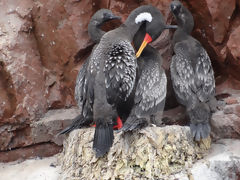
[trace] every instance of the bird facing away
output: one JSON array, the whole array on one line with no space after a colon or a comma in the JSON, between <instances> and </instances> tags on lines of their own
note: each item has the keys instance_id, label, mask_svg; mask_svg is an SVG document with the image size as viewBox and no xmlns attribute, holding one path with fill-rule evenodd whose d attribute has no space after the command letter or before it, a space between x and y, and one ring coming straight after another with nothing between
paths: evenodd
<instances>
[{"instance_id":1,"label":"bird facing away","mask_svg":"<svg viewBox=\"0 0 240 180\"><path fill-rule=\"evenodd\" d=\"M211 117L211 110L213 109L211 106L212 102L216 100L215 97L215 85L214 72L211 63L210 59L206 51L199 42L190 35L193 29L194 25L194 21L192 16L189 10L183 6L180 2L175 0L171 3L170 7L173 14L177 22L178 28L175 32L173 37L174 51L175 55L172 57L170 69L171 73L171 78L176 97L179 103L186 107L187 113L190 119L190 127L193 138L197 141L208 137L210 133L210 128L209 121Z\"/></svg>"},{"instance_id":2,"label":"bird facing away","mask_svg":"<svg viewBox=\"0 0 240 180\"><path fill-rule=\"evenodd\" d=\"M80 115L76 117L71 125L59 133L59 134L63 134L68 133L77 128L80 128L84 126L89 126L92 122L93 124L93 101L94 97L93 92L93 87L94 79L92 79L90 75L87 70L87 69L89 65L89 56L84 63L79 71L76 81L75 92L75 99L77 103L81 110L81 111ZM98 43L105 32L101 30L101 26L106 22L115 19L121 19L120 17L113 14L111 10L105 9L100 9L92 16L88 25L88 33L91 39L96 43ZM97 45L95 45L93 49L95 49Z\"/></svg>"},{"instance_id":3,"label":"bird facing away","mask_svg":"<svg viewBox=\"0 0 240 180\"><path fill-rule=\"evenodd\" d=\"M134 103L131 108L131 112L122 129L122 131L130 131L141 128L148 125L150 122L160 126L161 116L164 108L166 95L166 89L167 81L164 69L162 67L162 58L158 51L149 45L148 44L141 54L137 54L138 58L137 60L138 66L138 71L135 86L134 99ZM154 30L154 34L158 37L162 32L165 29L177 28L177 26L167 25L165 23L161 13L158 9L155 13L155 20L153 20L152 25ZM147 42L149 38L146 32L146 25L144 22L134 37L133 43L136 49L140 48L142 43L145 39Z\"/></svg>"},{"instance_id":4,"label":"bird facing away","mask_svg":"<svg viewBox=\"0 0 240 180\"><path fill-rule=\"evenodd\" d=\"M128 100L135 86L137 70L137 60L133 46L131 44L136 33L142 24L146 22L145 31L149 36L147 39L140 47L137 55L140 56L142 51L145 47L146 43L156 39L159 35L159 30L156 30L154 21L158 18L158 14L155 13L160 11L151 5L145 5L147 6L142 6L132 11L125 22L117 29L107 32L102 38L95 50L93 51L90 62L89 71L95 79L94 90L94 101L93 110L94 120L96 121L96 125L94 137L93 148L96 152L96 157L100 157L107 153L112 145L114 136L113 138L112 120L115 116L118 105Z\"/></svg>"}]
</instances>

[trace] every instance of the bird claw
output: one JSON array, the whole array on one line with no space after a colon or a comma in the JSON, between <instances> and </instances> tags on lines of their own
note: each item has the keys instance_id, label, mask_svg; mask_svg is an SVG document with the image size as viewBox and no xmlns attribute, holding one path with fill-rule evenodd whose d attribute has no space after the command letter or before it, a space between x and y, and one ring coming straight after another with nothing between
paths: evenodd
<instances>
[{"instance_id":1,"label":"bird claw","mask_svg":"<svg viewBox=\"0 0 240 180\"><path fill-rule=\"evenodd\" d=\"M209 124L208 123L204 123L203 125L203 123L193 124L191 122L190 127L191 133L195 141L201 141L199 140L204 139L208 137L210 133L210 131L211 129Z\"/></svg>"}]
</instances>

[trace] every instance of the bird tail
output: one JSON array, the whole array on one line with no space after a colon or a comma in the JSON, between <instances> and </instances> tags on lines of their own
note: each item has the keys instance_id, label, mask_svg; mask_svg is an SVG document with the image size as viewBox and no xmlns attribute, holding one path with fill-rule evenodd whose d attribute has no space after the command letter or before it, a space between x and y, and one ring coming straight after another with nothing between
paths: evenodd
<instances>
[{"instance_id":1,"label":"bird tail","mask_svg":"<svg viewBox=\"0 0 240 180\"><path fill-rule=\"evenodd\" d=\"M100 122L98 121L97 120L96 125L94 137L93 144L93 148L96 152L96 156L97 158L101 157L107 153L110 149L111 145L112 146L114 138L113 129L113 124L111 123Z\"/></svg>"},{"instance_id":2,"label":"bird tail","mask_svg":"<svg viewBox=\"0 0 240 180\"><path fill-rule=\"evenodd\" d=\"M199 102L194 108L188 109L188 113L190 120L190 126L191 132L196 141L199 141L201 138L204 139L208 137L211 129L209 123L211 116L211 112L210 108L208 104L204 102Z\"/></svg>"},{"instance_id":3,"label":"bird tail","mask_svg":"<svg viewBox=\"0 0 240 180\"><path fill-rule=\"evenodd\" d=\"M89 119L88 118L84 118L81 114L79 115L75 118L73 120L72 124L63 130L59 132L56 136L59 136L60 135L69 133L75 129L81 128L82 127L86 125L86 124L90 124L90 122L85 119Z\"/></svg>"},{"instance_id":4,"label":"bird tail","mask_svg":"<svg viewBox=\"0 0 240 180\"><path fill-rule=\"evenodd\" d=\"M129 116L128 118L121 129L119 130L122 131L126 132L128 131L132 131L138 129L140 129L146 126L147 126L148 122L146 118L138 118L137 116L133 115Z\"/></svg>"},{"instance_id":5,"label":"bird tail","mask_svg":"<svg viewBox=\"0 0 240 180\"><path fill-rule=\"evenodd\" d=\"M188 109L188 113L190 117L191 122L194 123L202 123L209 122L209 121L211 117L211 113L210 108L208 104L204 102L199 102L197 105L192 108Z\"/></svg>"}]
</instances>

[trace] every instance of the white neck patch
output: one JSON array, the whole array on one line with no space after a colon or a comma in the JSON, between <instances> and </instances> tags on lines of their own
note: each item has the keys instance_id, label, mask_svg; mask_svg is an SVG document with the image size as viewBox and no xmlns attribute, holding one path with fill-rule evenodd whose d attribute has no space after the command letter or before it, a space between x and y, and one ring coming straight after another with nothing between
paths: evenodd
<instances>
[{"instance_id":1,"label":"white neck patch","mask_svg":"<svg viewBox=\"0 0 240 180\"><path fill-rule=\"evenodd\" d=\"M142 22L145 21L151 22L152 20L152 15L148 12L142 12L144 13L140 13L135 19L135 23L137 24Z\"/></svg>"}]
</instances>

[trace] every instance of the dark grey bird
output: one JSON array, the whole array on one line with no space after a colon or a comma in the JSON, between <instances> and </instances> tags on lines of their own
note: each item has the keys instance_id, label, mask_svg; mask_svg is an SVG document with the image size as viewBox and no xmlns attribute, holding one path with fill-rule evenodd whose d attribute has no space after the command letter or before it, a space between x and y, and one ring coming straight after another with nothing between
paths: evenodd
<instances>
[{"instance_id":1,"label":"dark grey bird","mask_svg":"<svg viewBox=\"0 0 240 180\"><path fill-rule=\"evenodd\" d=\"M75 92L75 99L78 105L82 111L81 112L73 121L73 123L68 127L59 133L59 134L63 134L68 133L77 128L80 128L84 126L88 126L93 123L93 104L94 96L93 92L94 82L94 77L93 79L88 71L88 69L90 56L84 63L79 71L76 81ZM106 22L115 19L121 19L120 17L113 14L111 10L105 9L100 9L93 15L88 25L88 33L90 37L95 43L99 42L101 38L105 33L102 29L101 31L101 26ZM92 48L95 49L97 45L97 44Z\"/></svg>"},{"instance_id":2,"label":"dark grey bird","mask_svg":"<svg viewBox=\"0 0 240 180\"><path fill-rule=\"evenodd\" d=\"M140 47L137 56L139 56L146 45L149 42L156 39L159 35L155 23L159 16L159 10L151 5L146 5L138 8L131 12L124 24L123 24L118 28L112 31L107 32L101 39L99 44L92 54L91 58L89 71L95 79L94 90L94 106L93 110L94 118L96 122L96 126L93 145L93 149L95 149L97 157L100 157L107 153L112 145L113 139L112 119L114 119L119 106L120 106L129 99L135 87L135 84L137 72L137 60L134 49L131 43L136 33L142 24L146 22L145 31L149 36Z\"/></svg>"},{"instance_id":3,"label":"dark grey bird","mask_svg":"<svg viewBox=\"0 0 240 180\"><path fill-rule=\"evenodd\" d=\"M206 51L202 46L201 43L191 36L190 33L192 32L194 25L194 21L192 15L189 10L182 5L179 1L173 1L170 6L172 12L176 20L178 27L173 36L174 50L175 55L172 58L170 69L172 82L176 97L179 103L186 107L187 113L190 119L190 126L191 132L195 140L198 141L202 138L203 139L208 137L210 133L210 128L209 121L211 117L211 111L216 107L212 107L212 102L216 101L215 96L215 85L214 72L211 63L210 59Z\"/></svg>"},{"instance_id":4,"label":"dark grey bird","mask_svg":"<svg viewBox=\"0 0 240 180\"><path fill-rule=\"evenodd\" d=\"M134 96L134 103L131 108L131 112L122 129L122 131L130 131L144 127L151 123L155 124L159 126L161 123L161 116L165 105L167 80L165 72L162 66L162 58L158 51L149 45L146 45L146 48L142 51L141 56L139 56L137 60L138 64L138 71L136 80ZM160 11L155 12L155 20L153 20L152 30L154 35L158 37L164 29L176 29L178 26L170 25L166 25L164 21L163 17ZM139 49L143 41L152 42L151 37L149 40L148 34L146 34L146 25L144 22L134 37L133 43L136 49Z\"/></svg>"}]
</instances>

